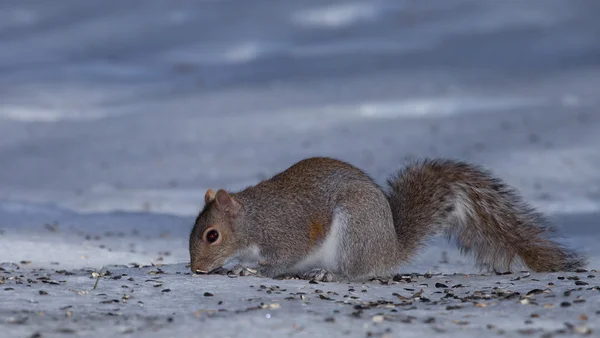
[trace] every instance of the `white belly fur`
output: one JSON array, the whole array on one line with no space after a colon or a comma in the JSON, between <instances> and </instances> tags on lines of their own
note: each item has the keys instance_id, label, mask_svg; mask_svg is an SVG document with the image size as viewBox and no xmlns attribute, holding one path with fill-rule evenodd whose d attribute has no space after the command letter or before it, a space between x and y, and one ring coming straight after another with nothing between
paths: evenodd
<instances>
[{"instance_id":1,"label":"white belly fur","mask_svg":"<svg viewBox=\"0 0 600 338\"><path fill-rule=\"evenodd\" d=\"M240 264L245 267L252 268L256 268L259 266L259 262L262 258L258 246L253 245L245 249L238 251L234 256L227 260L223 267L227 269L232 269L235 265Z\"/></svg>"},{"instance_id":2,"label":"white belly fur","mask_svg":"<svg viewBox=\"0 0 600 338\"><path fill-rule=\"evenodd\" d=\"M317 268L325 269L331 272L335 272L339 270L339 258L343 235L347 227L347 213L337 210L336 209L331 225L330 230L321 246L319 247L307 257L292 268L292 272L297 272L308 271Z\"/></svg>"}]
</instances>

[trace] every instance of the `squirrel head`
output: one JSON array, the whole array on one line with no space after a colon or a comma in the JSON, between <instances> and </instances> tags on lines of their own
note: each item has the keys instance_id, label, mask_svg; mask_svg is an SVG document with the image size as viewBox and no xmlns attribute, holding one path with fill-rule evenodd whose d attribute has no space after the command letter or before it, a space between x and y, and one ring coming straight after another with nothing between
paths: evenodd
<instances>
[{"instance_id":1,"label":"squirrel head","mask_svg":"<svg viewBox=\"0 0 600 338\"><path fill-rule=\"evenodd\" d=\"M203 209L197 218L189 240L189 245L192 273L200 272L207 273L224 265L228 259L232 258L240 248L240 243L235 230L235 223L243 208L242 204L223 189L218 190L215 194L210 188L205 195L205 204Z\"/></svg>"}]
</instances>

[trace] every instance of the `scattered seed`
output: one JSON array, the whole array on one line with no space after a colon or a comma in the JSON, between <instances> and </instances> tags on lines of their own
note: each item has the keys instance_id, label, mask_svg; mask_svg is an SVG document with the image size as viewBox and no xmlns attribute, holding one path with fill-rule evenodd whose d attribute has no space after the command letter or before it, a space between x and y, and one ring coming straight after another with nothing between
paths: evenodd
<instances>
[{"instance_id":1,"label":"scattered seed","mask_svg":"<svg viewBox=\"0 0 600 338\"><path fill-rule=\"evenodd\" d=\"M0 263L0 271L8 271L19 270L20 268L20 266L14 263L6 262L2 262L4 263Z\"/></svg>"},{"instance_id":2,"label":"scattered seed","mask_svg":"<svg viewBox=\"0 0 600 338\"><path fill-rule=\"evenodd\" d=\"M7 322L11 324L19 324L17 325L25 324L29 318L30 317L24 316L20 317L13 317L9 318Z\"/></svg>"},{"instance_id":3,"label":"scattered seed","mask_svg":"<svg viewBox=\"0 0 600 338\"><path fill-rule=\"evenodd\" d=\"M377 315L372 317L372 321L376 323L380 323L384 321L385 317L381 315Z\"/></svg>"},{"instance_id":4,"label":"scattered seed","mask_svg":"<svg viewBox=\"0 0 600 338\"><path fill-rule=\"evenodd\" d=\"M583 335L588 335L592 333L592 329L588 327L584 326L577 326L572 329L577 333Z\"/></svg>"},{"instance_id":5,"label":"scattered seed","mask_svg":"<svg viewBox=\"0 0 600 338\"><path fill-rule=\"evenodd\" d=\"M539 331L539 329L521 329L516 331L523 335L532 335Z\"/></svg>"},{"instance_id":6,"label":"scattered seed","mask_svg":"<svg viewBox=\"0 0 600 338\"><path fill-rule=\"evenodd\" d=\"M72 329L68 328L59 328L55 330L57 331L55 332L59 333L68 334L72 334L76 333L76 331Z\"/></svg>"},{"instance_id":7,"label":"scattered seed","mask_svg":"<svg viewBox=\"0 0 600 338\"><path fill-rule=\"evenodd\" d=\"M73 272L68 271L64 270L56 270L55 272L58 274L60 274L68 276L75 275L75 273Z\"/></svg>"},{"instance_id":8,"label":"scattered seed","mask_svg":"<svg viewBox=\"0 0 600 338\"><path fill-rule=\"evenodd\" d=\"M571 303L569 302L563 302L559 305L562 307L570 307L571 305Z\"/></svg>"},{"instance_id":9,"label":"scattered seed","mask_svg":"<svg viewBox=\"0 0 600 338\"><path fill-rule=\"evenodd\" d=\"M210 297L215 296L213 294L209 292L205 292L204 295L206 297Z\"/></svg>"},{"instance_id":10,"label":"scattered seed","mask_svg":"<svg viewBox=\"0 0 600 338\"><path fill-rule=\"evenodd\" d=\"M456 305L450 305L446 307L446 310L449 310L447 311L451 310L460 309L463 307Z\"/></svg>"},{"instance_id":11,"label":"scattered seed","mask_svg":"<svg viewBox=\"0 0 600 338\"><path fill-rule=\"evenodd\" d=\"M216 312L213 310L207 310L201 309L196 311L195 310L194 315L195 317L199 317L200 316L204 313L211 314Z\"/></svg>"}]
</instances>

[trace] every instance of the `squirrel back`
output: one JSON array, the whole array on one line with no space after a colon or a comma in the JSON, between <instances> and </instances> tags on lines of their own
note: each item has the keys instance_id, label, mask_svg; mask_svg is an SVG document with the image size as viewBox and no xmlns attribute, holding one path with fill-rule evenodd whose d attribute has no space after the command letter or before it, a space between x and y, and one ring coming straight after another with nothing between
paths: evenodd
<instances>
[{"instance_id":1,"label":"squirrel back","mask_svg":"<svg viewBox=\"0 0 600 338\"><path fill-rule=\"evenodd\" d=\"M289 274L297 274L303 277L329 280L336 276L353 279L390 275L399 265L410 260L432 235L442 233L454 238L463 253L473 255L479 267L505 271L519 262L536 271L573 270L586 263L582 257L551 239L552 229L541 216L523 202L515 191L483 169L461 162L449 160L426 160L410 165L388 179L388 189L382 189L363 171L345 162L325 157L313 157L299 162L271 178L236 193L208 190L205 196L205 206L198 216L190 237L189 245L192 271L209 272L237 258L243 262L257 262L262 275L274 277Z\"/></svg>"},{"instance_id":2,"label":"squirrel back","mask_svg":"<svg viewBox=\"0 0 600 338\"><path fill-rule=\"evenodd\" d=\"M315 269L320 267L348 277L371 274L384 274L390 270L400 256L391 210L384 194L369 176L357 168L345 162L323 157L313 157L299 162L271 178L236 193L219 190L214 194L210 189L205 197L205 207L198 217L190 238L190 252L193 271L200 270L206 272L221 266L230 258L240 258L244 261L257 260L261 262L261 274L271 276ZM207 233L213 229L218 231L222 242L210 243L205 239Z\"/></svg>"}]
</instances>

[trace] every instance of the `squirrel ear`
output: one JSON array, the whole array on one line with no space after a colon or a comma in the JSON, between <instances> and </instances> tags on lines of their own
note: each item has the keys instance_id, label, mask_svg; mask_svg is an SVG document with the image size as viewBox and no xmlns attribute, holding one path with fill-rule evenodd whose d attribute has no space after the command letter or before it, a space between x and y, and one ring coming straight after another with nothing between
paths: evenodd
<instances>
[{"instance_id":1,"label":"squirrel ear","mask_svg":"<svg viewBox=\"0 0 600 338\"><path fill-rule=\"evenodd\" d=\"M241 207L241 204L233 198L223 189L219 189L215 195L215 200L217 209L223 212L230 213L228 214L234 215L238 212Z\"/></svg>"},{"instance_id":2,"label":"squirrel ear","mask_svg":"<svg viewBox=\"0 0 600 338\"><path fill-rule=\"evenodd\" d=\"M215 193L212 189L208 189L206 193L204 198L205 200L205 204L207 204L213 200L215 199Z\"/></svg>"}]
</instances>

